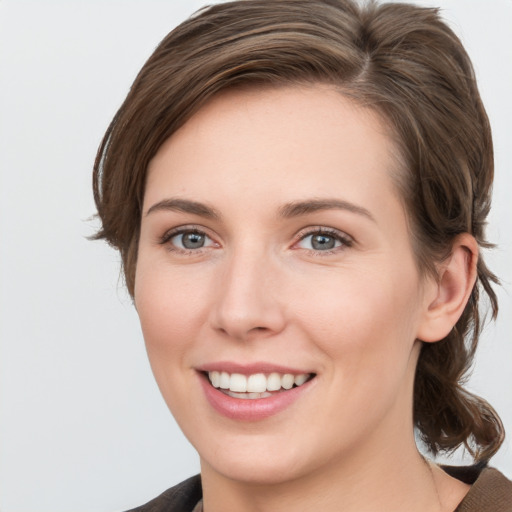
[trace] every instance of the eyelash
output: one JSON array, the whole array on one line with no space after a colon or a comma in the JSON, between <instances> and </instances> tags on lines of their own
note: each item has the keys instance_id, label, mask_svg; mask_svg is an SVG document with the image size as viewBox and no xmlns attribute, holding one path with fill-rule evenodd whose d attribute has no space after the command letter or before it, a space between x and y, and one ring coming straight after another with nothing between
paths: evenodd
<instances>
[{"instance_id":1,"label":"eyelash","mask_svg":"<svg viewBox=\"0 0 512 512\"><path fill-rule=\"evenodd\" d=\"M159 244L167 246L167 250L185 255L197 255L202 253L204 249L216 244L212 238L208 235L204 229L198 226L189 225L171 229L167 232L159 239ZM335 241L341 244L331 249L322 250L314 249L304 249L308 254L321 257L330 255L336 253L352 246L354 240L346 234L335 229L322 226L317 226L305 228L296 235L297 240L293 245L294 248L308 237L318 235L332 237ZM211 245L193 249L182 248L170 243L173 238L183 234L196 234L204 236L213 242Z\"/></svg>"}]
</instances>

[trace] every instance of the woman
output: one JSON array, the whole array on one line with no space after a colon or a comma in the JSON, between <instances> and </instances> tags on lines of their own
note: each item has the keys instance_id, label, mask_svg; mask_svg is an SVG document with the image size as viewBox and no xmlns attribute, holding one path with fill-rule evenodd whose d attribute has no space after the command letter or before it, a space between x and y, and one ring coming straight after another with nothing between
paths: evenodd
<instances>
[{"instance_id":1,"label":"woman","mask_svg":"<svg viewBox=\"0 0 512 512\"><path fill-rule=\"evenodd\" d=\"M239 510L453 511L512 510L511 483L486 464L502 443L504 433L499 417L489 404L459 386L476 350L480 326L479 295L486 294L496 315L495 276L487 269L479 249L487 246L483 229L489 208L493 171L491 134L469 60L460 42L432 9L390 4L360 6L348 0L294 1L249 0L207 8L169 33L144 66L104 137L95 166L94 192L103 229L97 234L120 250L127 286L139 314L152 369L167 405L201 457L201 477L184 482L138 510L222 511ZM426 460L416 448L414 427L432 454L464 446L480 464L472 468L444 469Z\"/></svg>"}]
</instances>

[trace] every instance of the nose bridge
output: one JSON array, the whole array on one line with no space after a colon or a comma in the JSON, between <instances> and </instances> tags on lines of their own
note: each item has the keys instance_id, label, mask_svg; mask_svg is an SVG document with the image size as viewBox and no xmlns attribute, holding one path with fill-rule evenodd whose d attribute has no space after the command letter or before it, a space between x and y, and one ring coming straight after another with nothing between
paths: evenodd
<instances>
[{"instance_id":1,"label":"nose bridge","mask_svg":"<svg viewBox=\"0 0 512 512\"><path fill-rule=\"evenodd\" d=\"M278 279L276 265L262 247L256 247L249 242L238 245L225 260L223 271L219 273L218 286L218 294L213 313L213 324L215 328L236 339L244 339L256 333L266 333L279 332L284 324L283 312L278 297L279 291L276 287Z\"/></svg>"}]
</instances>

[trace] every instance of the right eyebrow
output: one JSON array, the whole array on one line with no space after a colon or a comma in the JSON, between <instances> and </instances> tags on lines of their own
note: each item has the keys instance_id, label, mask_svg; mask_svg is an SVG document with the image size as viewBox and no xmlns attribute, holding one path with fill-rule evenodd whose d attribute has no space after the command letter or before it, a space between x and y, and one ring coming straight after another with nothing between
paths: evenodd
<instances>
[{"instance_id":1,"label":"right eyebrow","mask_svg":"<svg viewBox=\"0 0 512 512\"><path fill-rule=\"evenodd\" d=\"M147 211L145 215L149 215L154 212L159 211L175 211L188 213L211 219L220 219L221 215L213 208L203 203L198 202L185 199L169 198L160 201L152 205Z\"/></svg>"}]
</instances>

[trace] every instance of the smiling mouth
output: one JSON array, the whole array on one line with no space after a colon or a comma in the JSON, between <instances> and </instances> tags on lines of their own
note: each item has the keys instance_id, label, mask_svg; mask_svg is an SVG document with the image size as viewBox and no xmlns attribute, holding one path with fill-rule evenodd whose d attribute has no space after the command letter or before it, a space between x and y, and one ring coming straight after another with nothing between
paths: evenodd
<instances>
[{"instance_id":1,"label":"smiling mouth","mask_svg":"<svg viewBox=\"0 0 512 512\"><path fill-rule=\"evenodd\" d=\"M312 373L291 374L287 373L284 374L275 372L269 374L259 373L247 375L217 371L204 372L207 376L211 385L223 393L233 398L244 399L256 399L267 398L279 393L301 386L316 376Z\"/></svg>"}]
</instances>

